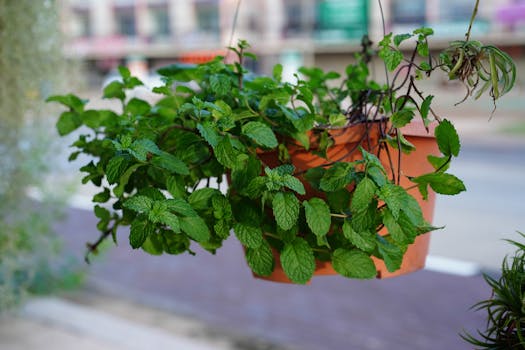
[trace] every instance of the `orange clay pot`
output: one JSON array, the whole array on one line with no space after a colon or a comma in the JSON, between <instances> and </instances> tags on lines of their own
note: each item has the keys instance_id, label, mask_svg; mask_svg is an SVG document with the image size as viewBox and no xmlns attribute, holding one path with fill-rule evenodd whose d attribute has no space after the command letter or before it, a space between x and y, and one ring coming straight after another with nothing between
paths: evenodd
<instances>
[{"instance_id":1,"label":"orange clay pot","mask_svg":"<svg viewBox=\"0 0 525 350\"><path fill-rule=\"evenodd\" d=\"M375 151L381 134L381 129L385 129L385 123L370 123L366 125L362 124L343 129L336 129L329 132L336 143L327 152L329 160L315 155L299 146L292 145L288 147L292 162L298 174L310 168L320 166L330 161L354 161L360 158L360 152L356 149L360 146L367 150ZM415 146L416 150L409 154L401 153L401 186L407 188L414 184L408 180L407 176L416 176L434 171L433 167L426 159L429 154L439 155L439 150L434 137L434 129L436 125L430 125L428 133L421 122L414 122L401 129L405 138ZM389 272L382 260L373 257L377 271L377 278L384 278L393 277L417 271L424 268L430 240L430 232L417 237L414 243L408 247L400 269L394 272ZM421 207L423 215L428 222L432 222L435 203L435 193L429 190L428 200L423 200L417 188L413 188L408 192L415 197ZM276 264L272 274L266 277L254 275L255 277L271 281L285 283L292 283L284 272L280 264L279 255L274 253ZM337 275L330 262L317 261L314 276ZM261 152L259 156L261 160L271 167L280 165L276 152ZM389 146L390 157L394 160L394 173L398 174L397 161L399 152ZM311 188L307 182L303 180L306 190L306 194L303 199L321 195ZM380 159L389 174L392 170L388 161L387 152L381 152ZM369 127L369 136L363 139L362 134ZM379 234L387 234L386 229L382 229Z\"/></svg>"}]
</instances>

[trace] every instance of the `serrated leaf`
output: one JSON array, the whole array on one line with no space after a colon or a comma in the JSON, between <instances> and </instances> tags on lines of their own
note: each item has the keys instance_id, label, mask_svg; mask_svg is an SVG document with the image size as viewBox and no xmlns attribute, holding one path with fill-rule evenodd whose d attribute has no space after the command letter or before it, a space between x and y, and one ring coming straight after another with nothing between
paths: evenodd
<instances>
[{"instance_id":1,"label":"serrated leaf","mask_svg":"<svg viewBox=\"0 0 525 350\"><path fill-rule=\"evenodd\" d=\"M451 195L455 195L466 190L466 189L462 181L454 175L446 173L432 173L430 174L426 174L412 179L412 181L420 185L429 185L436 192L440 194Z\"/></svg>"},{"instance_id":2,"label":"serrated leaf","mask_svg":"<svg viewBox=\"0 0 525 350\"><path fill-rule=\"evenodd\" d=\"M88 110L86 111L85 111L81 114L82 122L85 125L90 128L95 129L96 129L101 126L101 123L103 119L99 111L95 110Z\"/></svg>"},{"instance_id":3,"label":"serrated leaf","mask_svg":"<svg viewBox=\"0 0 525 350\"><path fill-rule=\"evenodd\" d=\"M214 227L214 231L215 233L219 238L224 239L228 238L230 234L230 230L231 226L227 220L222 219L215 222Z\"/></svg>"},{"instance_id":4,"label":"serrated leaf","mask_svg":"<svg viewBox=\"0 0 525 350\"><path fill-rule=\"evenodd\" d=\"M182 231L186 233L191 238L198 242L205 242L209 240L211 236L210 237L210 232L208 227L206 223L202 218L198 216L192 217L180 217L180 223Z\"/></svg>"},{"instance_id":5,"label":"serrated leaf","mask_svg":"<svg viewBox=\"0 0 525 350\"><path fill-rule=\"evenodd\" d=\"M334 270L341 275L350 278L369 279L375 278L377 274L375 265L370 256L363 252L358 250L351 250L340 248L335 250L332 256L332 263Z\"/></svg>"},{"instance_id":6,"label":"serrated leaf","mask_svg":"<svg viewBox=\"0 0 525 350\"><path fill-rule=\"evenodd\" d=\"M189 203L184 200L180 198L176 198L172 199L167 199L163 201L163 202L168 210L176 212L176 213L181 215L190 217L193 216L198 216L197 212L195 211Z\"/></svg>"},{"instance_id":7,"label":"serrated leaf","mask_svg":"<svg viewBox=\"0 0 525 350\"><path fill-rule=\"evenodd\" d=\"M403 244L408 244L412 243L416 235L414 224L413 225L408 219L408 223L403 213L401 213L398 220L394 218L390 210L387 208L382 212L383 222L388 232L392 238L396 243Z\"/></svg>"},{"instance_id":8,"label":"serrated leaf","mask_svg":"<svg viewBox=\"0 0 525 350\"><path fill-rule=\"evenodd\" d=\"M311 248L305 240L301 238L297 238L292 241L285 244L280 256L281 264L285 273L292 282L300 284L306 284L311 278L315 270L315 260L313 252Z\"/></svg>"},{"instance_id":9,"label":"serrated leaf","mask_svg":"<svg viewBox=\"0 0 525 350\"><path fill-rule=\"evenodd\" d=\"M211 201L214 196L218 195L222 195L220 191L216 189L206 187L204 188L198 189L191 193L188 199L189 204L196 210L201 211L209 209L212 204Z\"/></svg>"},{"instance_id":10,"label":"serrated leaf","mask_svg":"<svg viewBox=\"0 0 525 350\"><path fill-rule=\"evenodd\" d=\"M155 227L146 220L140 218L136 218L131 224L129 239L131 247L135 249L142 247L147 238L155 232Z\"/></svg>"},{"instance_id":11,"label":"serrated leaf","mask_svg":"<svg viewBox=\"0 0 525 350\"><path fill-rule=\"evenodd\" d=\"M363 231L359 232L355 231L349 221L345 221L342 228L344 237L354 245L358 248L362 250L367 252L371 252L375 249L376 245L376 241L375 232L367 231Z\"/></svg>"},{"instance_id":12,"label":"serrated leaf","mask_svg":"<svg viewBox=\"0 0 525 350\"><path fill-rule=\"evenodd\" d=\"M445 119L439 123L435 130L435 135L438 146L443 155L448 156L452 155L457 157L459 153L460 149L460 142L459 137L456 130L451 122Z\"/></svg>"},{"instance_id":13,"label":"serrated leaf","mask_svg":"<svg viewBox=\"0 0 525 350\"><path fill-rule=\"evenodd\" d=\"M236 223L233 228L235 234L238 239L245 247L254 248L258 248L262 244L263 240L263 234L261 229L262 228L243 223Z\"/></svg>"},{"instance_id":14,"label":"serrated leaf","mask_svg":"<svg viewBox=\"0 0 525 350\"><path fill-rule=\"evenodd\" d=\"M336 163L326 171L320 181L320 187L323 191L332 192L340 190L345 187L353 181L353 172L352 163Z\"/></svg>"},{"instance_id":15,"label":"serrated leaf","mask_svg":"<svg viewBox=\"0 0 525 350\"><path fill-rule=\"evenodd\" d=\"M153 204L153 200L145 196L140 195L136 195L126 200L123 205L125 208L141 213L148 213L152 210Z\"/></svg>"},{"instance_id":16,"label":"serrated leaf","mask_svg":"<svg viewBox=\"0 0 525 350\"><path fill-rule=\"evenodd\" d=\"M262 243L258 248L247 248L245 256L248 264L254 273L260 276L269 276L273 272L275 263L273 254L271 249L268 243L264 239Z\"/></svg>"},{"instance_id":17,"label":"serrated leaf","mask_svg":"<svg viewBox=\"0 0 525 350\"><path fill-rule=\"evenodd\" d=\"M358 184L355 189L352 199L351 204L351 210L354 214L360 211L367 210L368 207L375 195L377 188L376 184L372 180L365 176Z\"/></svg>"},{"instance_id":18,"label":"serrated leaf","mask_svg":"<svg viewBox=\"0 0 525 350\"><path fill-rule=\"evenodd\" d=\"M82 125L82 119L80 115L74 112L67 111L61 114L56 124L57 130L60 136L64 136L70 133L78 128Z\"/></svg>"},{"instance_id":19,"label":"serrated leaf","mask_svg":"<svg viewBox=\"0 0 525 350\"><path fill-rule=\"evenodd\" d=\"M373 231L374 232L376 231L377 223L377 205L378 203L376 199L373 199L371 203L366 210L362 210L357 212L352 213L352 218L351 222L353 229L357 232Z\"/></svg>"},{"instance_id":20,"label":"serrated leaf","mask_svg":"<svg viewBox=\"0 0 525 350\"><path fill-rule=\"evenodd\" d=\"M158 155L162 153L156 144L152 140L148 139L139 139L134 141L129 149L130 153L138 160L144 162L148 160L148 154Z\"/></svg>"},{"instance_id":21,"label":"serrated leaf","mask_svg":"<svg viewBox=\"0 0 525 350\"><path fill-rule=\"evenodd\" d=\"M389 272L394 272L400 268L403 260L404 254L406 247L402 248L390 242L385 238L381 236L377 235L378 251L380 256L383 260Z\"/></svg>"},{"instance_id":22,"label":"serrated leaf","mask_svg":"<svg viewBox=\"0 0 525 350\"><path fill-rule=\"evenodd\" d=\"M379 56L382 58L386 65L388 70L391 72L395 70L399 65L403 59L403 54L399 51L391 48L385 47L379 51Z\"/></svg>"},{"instance_id":23,"label":"serrated leaf","mask_svg":"<svg viewBox=\"0 0 525 350\"><path fill-rule=\"evenodd\" d=\"M189 169L185 163L175 156L169 153L165 152L161 152L159 156L154 157L151 162L155 165L159 167L169 171L170 173L174 173L182 175L189 175Z\"/></svg>"},{"instance_id":24,"label":"serrated leaf","mask_svg":"<svg viewBox=\"0 0 525 350\"><path fill-rule=\"evenodd\" d=\"M391 184L387 184L380 188L379 193L379 198L385 202L387 206L390 210L393 216L397 220L399 217L399 213L400 211L406 203L406 191L401 187L397 185Z\"/></svg>"},{"instance_id":25,"label":"serrated leaf","mask_svg":"<svg viewBox=\"0 0 525 350\"><path fill-rule=\"evenodd\" d=\"M299 215L300 203L293 193L287 192L278 192L274 197L272 204L273 209L273 213L278 226L285 230L291 229L296 223L298 219Z\"/></svg>"},{"instance_id":26,"label":"serrated leaf","mask_svg":"<svg viewBox=\"0 0 525 350\"><path fill-rule=\"evenodd\" d=\"M300 180L295 177L287 174L282 177L281 181L282 185L296 192L301 195L305 195L305 189L303 184Z\"/></svg>"},{"instance_id":27,"label":"serrated leaf","mask_svg":"<svg viewBox=\"0 0 525 350\"><path fill-rule=\"evenodd\" d=\"M213 92L220 96L222 96L226 95L230 92L231 88L231 82L228 78L223 75L212 75L210 78L210 85Z\"/></svg>"},{"instance_id":28,"label":"serrated leaf","mask_svg":"<svg viewBox=\"0 0 525 350\"><path fill-rule=\"evenodd\" d=\"M155 210L155 204L154 208L149 212L148 217L152 222L159 223L169 226L172 231L176 233L180 233L181 227L180 218L174 214L166 210L167 209L161 210Z\"/></svg>"},{"instance_id":29,"label":"serrated leaf","mask_svg":"<svg viewBox=\"0 0 525 350\"><path fill-rule=\"evenodd\" d=\"M220 138L219 134L217 133L216 126L215 127L212 123L206 122L205 123L199 124L198 123L197 128L202 137L214 148L216 147L219 142Z\"/></svg>"},{"instance_id":30,"label":"serrated leaf","mask_svg":"<svg viewBox=\"0 0 525 350\"><path fill-rule=\"evenodd\" d=\"M317 198L311 198L310 200L302 202L305 209L306 220L308 225L314 234L319 237L325 236L329 231L331 224L331 219L330 208L323 199Z\"/></svg>"},{"instance_id":31,"label":"serrated leaf","mask_svg":"<svg viewBox=\"0 0 525 350\"><path fill-rule=\"evenodd\" d=\"M250 138L259 145L264 147L271 148L277 147L278 142L274 133L271 128L260 122L249 122L242 127L242 133Z\"/></svg>"},{"instance_id":32,"label":"serrated leaf","mask_svg":"<svg viewBox=\"0 0 525 350\"><path fill-rule=\"evenodd\" d=\"M229 137L223 137L218 143L214 149L216 157L219 163L225 167L230 169L239 167L237 160L238 151L235 150Z\"/></svg>"}]
</instances>

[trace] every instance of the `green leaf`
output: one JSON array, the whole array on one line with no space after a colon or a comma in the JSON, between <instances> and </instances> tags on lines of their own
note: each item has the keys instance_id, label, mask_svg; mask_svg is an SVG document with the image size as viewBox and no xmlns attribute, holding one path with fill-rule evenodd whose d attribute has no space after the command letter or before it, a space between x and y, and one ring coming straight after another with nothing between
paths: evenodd
<instances>
[{"instance_id":1,"label":"green leaf","mask_svg":"<svg viewBox=\"0 0 525 350\"><path fill-rule=\"evenodd\" d=\"M169 226L172 231L176 233L180 233L181 227L180 218L168 211L164 210L156 210L154 202L154 207L150 213L149 213L148 217L152 222L165 224L165 225Z\"/></svg>"},{"instance_id":2,"label":"green leaf","mask_svg":"<svg viewBox=\"0 0 525 350\"><path fill-rule=\"evenodd\" d=\"M191 193L191 194L188 198L189 203L195 210L199 211L203 211L209 209L212 205L211 201L213 197L217 195L221 195L220 191L216 189L206 187L204 188L198 189Z\"/></svg>"},{"instance_id":3,"label":"green leaf","mask_svg":"<svg viewBox=\"0 0 525 350\"><path fill-rule=\"evenodd\" d=\"M61 137L68 134L80 127L82 124L82 119L80 115L74 112L66 111L61 114L56 124L57 131Z\"/></svg>"},{"instance_id":4,"label":"green leaf","mask_svg":"<svg viewBox=\"0 0 525 350\"><path fill-rule=\"evenodd\" d=\"M155 232L155 227L146 220L137 217L131 224L129 240L132 248L135 249L139 248L143 245L147 238Z\"/></svg>"},{"instance_id":5,"label":"green leaf","mask_svg":"<svg viewBox=\"0 0 525 350\"><path fill-rule=\"evenodd\" d=\"M75 95L71 94L66 94L68 95L57 95L51 96L46 99L46 102L56 102L60 103L65 106L70 108L70 109L78 114L82 113L85 105L88 101L89 100L81 99Z\"/></svg>"},{"instance_id":6,"label":"green leaf","mask_svg":"<svg viewBox=\"0 0 525 350\"><path fill-rule=\"evenodd\" d=\"M274 197L272 204L273 209L273 213L278 226L285 230L291 229L296 223L298 219L299 215L300 203L293 193L287 192L278 192Z\"/></svg>"},{"instance_id":7,"label":"green leaf","mask_svg":"<svg viewBox=\"0 0 525 350\"><path fill-rule=\"evenodd\" d=\"M397 220L399 217L399 213L400 211L406 203L406 191L400 186L392 184L387 184L380 188L379 193L379 198L385 202L387 206L391 210L393 217Z\"/></svg>"},{"instance_id":8,"label":"green leaf","mask_svg":"<svg viewBox=\"0 0 525 350\"><path fill-rule=\"evenodd\" d=\"M450 158L449 156L439 157L431 155L430 155L426 157L428 158L427 159L436 171L439 169L439 172L444 172L449 169L450 163Z\"/></svg>"},{"instance_id":9,"label":"green leaf","mask_svg":"<svg viewBox=\"0 0 525 350\"><path fill-rule=\"evenodd\" d=\"M320 184L320 188L324 191L330 192L334 192L344 188L353 181L354 177L353 178L354 173L352 163L348 163L338 162L328 169L326 171L321 179Z\"/></svg>"},{"instance_id":10,"label":"green leaf","mask_svg":"<svg viewBox=\"0 0 525 350\"><path fill-rule=\"evenodd\" d=\"M421 116L425 122L425 124L427 127L429 122L427 121L430 108L432 101L434 97L433 95L428 95L421 104L420 110Z\"/></svg>"},{"instance_id":11,"label":"green leaf","mask_svg":"<svg viewBox=\"0 0 525 350\"><path fill-rule=\"evenodd\" d=\"M131 210L138 212L148 213L152 210L153 204L153 200L145 196L140 195L136 195L132 197L131 197L124 202L124 207Z\"/></svg>"},{"instance_id":12,"label":"green leaf","mask_svg":"<svg viewBox=\"0 0 525 350\"><path fill-rule=\"evenodd\" d=\"M403 59L404 58L402 53L398 50L386 47L379 50L379 56L382 58L386 65L388 70L392 72L393 71L397 68Z\"/></svg>"},{"instance_id":13,"label":"green leaf","mask_svg":"<svg viewBox=\"0 0 525 350\"><path fill-rule=\"evenodd\" d=\"M332 256L333 269L341 275L349 278L368 279L375 278L377 274L375 265L370 256L363 252L358 250L351 250L340 248L335 250Z\"/></svg>"},{"instance_id":14,"label":"green leaf","mask_svg":"<svg viewBox=\"0 0 525 350\"><path fill-rule=\"evenodd\" d=\"M364 177L358 184L355 189L352 199L351 206L351 212L356 213L360 211L367 210L367 209L375 195L377 187L373 181L367 177Z\"/></svg>"},{"instance_id":15,"label":"green leaf","mask_svg":"<svg viewBox=\"0 0 525 350\"><path fill-rule=\"evenodd\" d=\"M161 255L163 252L163 243L161 239L161 235L155 233L149 235L144 242L141 247L143 250L149 254L154 255Z\"/></svg>"},{"instance_id":16,"label":"green leaf","mask_svg":"<svg viewBox=\"0 0 525 350\"><path fill-rule=\"evenodd\" d=\"M173 199L167 199L163 201L166 206L166 208L177 213L181 215L190 217L193 216L198 216L197 212L196 212L190 204L184 200L179 198L175 198Z\"/></svg>"},{"instance_id":17,"label":"green leaf","mask_svg":"<svg viewBox=\"0 0 525 350\"><path fill-rule=\"evenodd\" d=\"M99 193L95 194L92 201L98 203L103 203L107 202L110 198L111 196L109 188L104 188L104 191Z\"/></svg>"},{"instance_id":18,"label":"green leaf","mask_svg":"<svg viewBox=\"0 0 525 350\"><path fill-rule=\"evenodd\" d=\"M392 125L396 128L400 128L410 123L412 120L414 116L414 111L410 109L405 109L400 110L393 113L391 119Z\"/></svg>"},{"instance_id":19,"label":"green leaf","mask_svg":"<svg viewBox=\"0 0 525 350\"><path fill-rule=\"evenodd\" d=\"M376 247L376 241L375 232L367 231L356 232L349 221L345 221L342 228L344 236L355 246L360 249L366 252L372 252Z\"/></svg>"},{"instance_id":20,"label":"green leaf","mask_svg":"<svg viewBox=\"0 0 525 350\"><path fill-rule=\"evenodd\" d=\"M402 263L404 254L406 247L402 248L399 247L390 242L385 238L381 236L377 235L378 251L380 256L383 260L389 272L393 272L399 269Z\"/></svg>"},{"instance_id":21,"label":"green leaf","mask_svg":"<svg viewBox=\"0 0 525 350\"><path fill-rule=\"evenodd\" d=\"M113 81L110 83L104 88L103 93L103 97L106 98L117 98L123 101L125 99L124 84L118 81Z\"/></svg>"},{"instance_id":22,"label":"green leaf","mask_svg":"<svg viewBox=\"0 0 525 350\"><path fill-rule=\"evenodd\" d=\"M297 238L292 241L285 244L280 256L281 264L285 273L293 283L303 284L307 283L311 278L315 270L315 260L313 252L311 248L305 240L301 238Z\"/></svg>"},{"instance_id":23,"label":"green leaf","mask_svg":"<svg viewBox=\"0 0 525 350\"><path fill-rule=\"evenodd\" d=\"M130 153L138 160L143 162L147 161L149 153L150 154L158 155L162 153L156 144L152 140L148 139L139 139L134 141L129 149Z\"/></svg>"},{"instance_id":24,"label":"green leaf","mask_svg":"<svg viewBox=\"0 0 525 350\"><path fill-rule=\"evenodd\" d=\"M276 64L273 68L273 73L272 75L275 80L279 82L282 80L282 76L283 68L282 64Z\"/></svg>"},{"instance_id":25,"label":"green leaf","mask_svg":"<svg viewBox=\"0 0 525 350\"><path fill-rule=\"evenodd\" d=\"M131 76L130 70L126 66L120 65L119 64L118 69L119 73L124 80L127 79L129 79Z\"/></svg>"},{"instance_id":26,"label":"green leaf","mask_svg":"<svg viewBox=\"0 0 525 350\"><path fill-rule=\"evenodd\" d=\"M216 158L220 164L227 168L232 169L241 167L242 163L239 162L239 158L240 152L234 149L230 137L227 136L222 138L214 149Z\"/></svg>"},{"instance_id":27,"label":"green leaf","mask_svg":"<svg viewBox=\"0 0 525 350\"><path fill-rule=\"evenodd\" d=\"M359 232L371 231L375 232L377 227L377 221L378 211L377 207L378 201L374 198L366 210L361 210L357 212L353 212L351 221L353 229Z\"/></svg>"},{"instance_id":28,"label":"green leaf","mask_svg":"<svg viewBox=\"0 0 525 350\"><path fill-rule=\"evenodd\" d=\"M275 263L273 254L270 246L267 241L263 240L259 247L255 248L247 248L245 256L248 264L254 273L260 276L269 276L273 272Z\"/></svg>"},{"instance_id":29,"label":"green leaf","mask_svg":"<svg viewBox=\"0 0 525 350\"><path fill-rule=\"evenodd\" d=\"M383 222L385 226L393 241L400 244L412 244L417 234L414 224L408 219L404 213L400 213L398 220L395 219L390 210L387 207L382 213L383 218Z\"/></svg>"},{"instance_id":30,"label":"green leaf","mask_svg":"<svg viewBox=\"0 0 525 350\"><path fill-rule=\"evenodd\" d=\"M281 181L282 185L296 192L301 195L305 195L305 189L303 184L300 180L295 177L287 174L282 177Z\"/></svg>"},{"instance_id":31,"label":"green leaf","mask_svg":"<svg viewBox=\"0 0 525 350\"><path fill-rule=\"evenodd\" d=\"M302 203L305 209L306 220L308 225L312 231L315 235L321 237L326 235L329 231L331 224L331 215L329 207L323 199L317 198L313 198Z\"/></svg>"},{"instance_id":32,"label":"green leaf","mask_svg":"<svg viewBox=\"0 0 525 350\"><path fill-rule=\"evenodd\" d=\"M219 142L220 138L219 134L218 134L216 126L213 123L209 122L204 122L206 123L199 124L198 123L197 128L202 137L214 148L216 147Z\"/></svg>"},{"instance_id":33,"label":"green leaf","mask_svg":"<svg viewBox=\"0 0 525 350\"><path fill-rule=\"evenodd\" d=\"M189 175L189 169L185 163L178 158L171 154L166 152L161 152L159 156L154 157L152 160L152 164L169 171L169 172L178 174L183 175Z\"/></svg>"},{"instance_id":34,"label":"green leaf","mask_svg":"<svg viewBox=\"0 0 525 350\"><path fill-rule=\"evenodd\" d=\"M186 233L191 238L198 242L205 242L209 240L211 236L209 229L204 220L198 216L193 217L180 217L180 223L182 231Z\"/></svg>"},{"instance_id":35,"label":"green leaf","mask_svg":"<svg viewBox=\"0 0 525 350\"><path fill-rule=\"evenodd\" d=\"M174 233L170 231L162 231L163 244L163 248L166 253L175 255L183 253L187 251L190 246L190 240L184 235Z\"/></svg>"},{"instance_id":36,"label":"green leaf","mask_svg":"<svg viewBox=\"0 0 525 350\"><path fill-rule=\"evenodd\" d=\"M233 215L231 205L228 199L223 195L215 195L212 199L212 204L214 217L217 219L224 219L228 221L232 220L233 219Z\"/></svg>"},{"instance_id":37,"label":"green leaf","mask_svg":"<svg viewBox=\"0 0 525 350\"><path fill-rule=\"evenodd\" d=\"M147 102L143 100L136 98L132 98L126 105L124 111L126 113L128 113L134 116L142 116L146 115L150 112L151 108L150 104Z\"/></svg>"},{"instance_id":38,"label":"green leaf","mask_svg":"<svg viewBox=\"0 0 525 350\"><path fill-rule=\"evenodd\" d=\"M260 122L254 122L249 122L242 127L242 133L250 138L254 141L259 145L264 147L271 148L277 147L278 143L274 133L271 128Z\"/></svg>"},{"instance_id":39,"label":"green leaf","mask_svg":"<svg viewBox=\"0 0 525 350\"><path fill-rule=\"evenodd\" d=\"M430 174L426 174L412 179L412 181L420 185L429 185L436 193L448 195L455 195L461 192L466 190L466 189L462 181L454 175L446 173L432 173Z\"/></svg>"},{"instance_id":40,"label":"green leaf","mask_svg":"<svg viewBox=\"0 0 525 350\"><path fill-rule=\"evenodd\" d=\"M233 228L235 234L238 239L245 247L252 248L257 248L262 245L263 239L263 234L261 229L262 228L243 223L236 223Z\"/></svg>"},{"instance_id":41,"label":"green leaf","mask_svg":"<svg viewBox=\"0 0 525 350\"><path fill-rule=\"evenodd\" d=\"M437 126L435 130L435 134L438 146L443 155L448 156L452 155L457 157L459 153L460 149L460 142L459 137L456 130L451 122L445 119Z\"/></svg>"},{"instance_id":42,"label":"green leaf","mask_svg":"<svg viewBox=\"0 0 525 350\"><path fill-rule=\"evenodd\" d=\"M403 34L399 34L394 36L393 41L395 46L399 46L402 42L412 37L412 34L405 33Z\"/></svg>"},{"instance_id":43,"label":"green leaf","mask_svg":"<svg viewBox=\"0 0 525 350\"><path fill-rule=\"evenodd\" d=\"M82 121L83 124L92 129L96 129L100 127L103 119L102 115L96 110L86 110L88 111L84 111L81 115Z\"/></svg>"},{"instance_id":44,"label":"green leaf","mask_svg":"<svg viewBox=\"0 0 525 350\"><path fill-rule=\"evenodd\" d=\"M212 75L210 78L210 85L213 92L220 96L224 96L230 93L231 89L231 82L226 76L216 74L218 75Z\"/></svg>"}]
</instances>

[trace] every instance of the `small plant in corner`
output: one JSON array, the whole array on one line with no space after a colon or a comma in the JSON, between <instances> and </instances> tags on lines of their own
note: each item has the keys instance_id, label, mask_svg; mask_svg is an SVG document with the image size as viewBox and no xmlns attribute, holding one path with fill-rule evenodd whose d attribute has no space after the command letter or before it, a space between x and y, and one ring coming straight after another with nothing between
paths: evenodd
<instances>
[{"instance_id":1,"label":"small plant in corner","mask_svg":"<svg viewBox=\"0 0 525 350\"><path fill-rule=\"evenodd\" d=\"M482 311L487 313L487 324L486 329L482 331L478 331L476 336L466 333L460 335L464 340L475 346L476 349L525 349L525 245L515 241L509 240L517 249L513 255L505 257L502 263L501 271L501 275L496 278L488 275L484 275L485 280L492 290L492 295L489 299L481 301L472 307L477 311ZM520 236L525 237L521 232Z\"/></svg>"},{"instance_id":2,"label":"small plant in corner","mask_svg":"<svg viewBox=\"0 0 525 350\"><path fill-rule=\"evenodd\" d=\"M281 81L282 65L276 65L271 76L253 76L242 64L245 57L253 57L245 40L230 48L237 57L236 63L226 64L221 56L210 62L194 66L171 65L157 71L164 77L165 84L151 90L161 97L155 103L127 96L127 92L142 83L124 67L120 67L121 81L112 82L104 90L104 98L120 100L121 108L117 111L87 109L87 101L71 94L51 97L49 101L56 101L67 107L56 123L59 133L64 136L84 125L90 132L83 132L73 146L77 149L69 159L85 154L94 159L80 169L86 174L82 183L90 182L101 188L93 199L100 237L89 247L87 255L94 253L101 242L111 237L116 240L118 227L130 226L129 241L132 247L153 254L194 254L193 243L215 253L232 232L245 249L247 262L255 274L268 277L280 269L293 283L307 283L321 264L329 264L337 273L350 278L375 278L383 263L389 273L400 269L406 252L418 236L435 229L428 223L430 215L420 208L433 193L454 195L466 189L461 180L447 171L450 163L460 152L459 136L450 120L439 117L432 107L433 96L425 94L418 86L419 81L436 72L444 72L451 79L461 79L468 87L468 93L488 90L495 100L508 91L514 83L515 69L512 60L494 49L472 44L469 38L462 44L455 42L436 59L431 57L428 43L433 30L421 27L412 33L385 36L376 49L365 36L362 49L343 74L323 71L317 67L300 69L293 83ZM390 74L385 84L370 80L369 63L376 56L383 60ZM416 123L430 138L431 147L420 150L405 131ZM415 45L406 57L399 47L403 42ZM404 167L416 163L427 164L424 171ZM419 154L419 160L410 160L411 154ZM480 54L473 58L471 45ZM485 53L491 65L485 66ZM486 82L478 88L478 80Z\"/></svg>"}]
</instances>

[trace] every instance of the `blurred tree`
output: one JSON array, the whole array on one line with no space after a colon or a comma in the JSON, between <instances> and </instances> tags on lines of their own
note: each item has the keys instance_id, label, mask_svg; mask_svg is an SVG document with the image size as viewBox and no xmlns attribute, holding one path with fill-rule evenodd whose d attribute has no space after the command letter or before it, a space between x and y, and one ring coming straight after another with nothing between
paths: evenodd
<instances>
[{"instance_id":1,"label":"blurred tree","mask_svg":"<svg viewBox=\"0 0 525 350\"><path fill-rule=\"evenodd\" d=\"M65 64L62 56L57 2L50 0L35 1L31 0L0 0L0 311L17 303L32 288L43 291L53 284L53 271L57 262L52 260L59 247L59 242L50 228L58 213L57 206L50 201L38 203L28 197L28 190L42 189L45 176L53 165L50 155L54 137L52 122L47 116L52 115L44 100L63 81Z\"/></svg>"}]
</instances>

